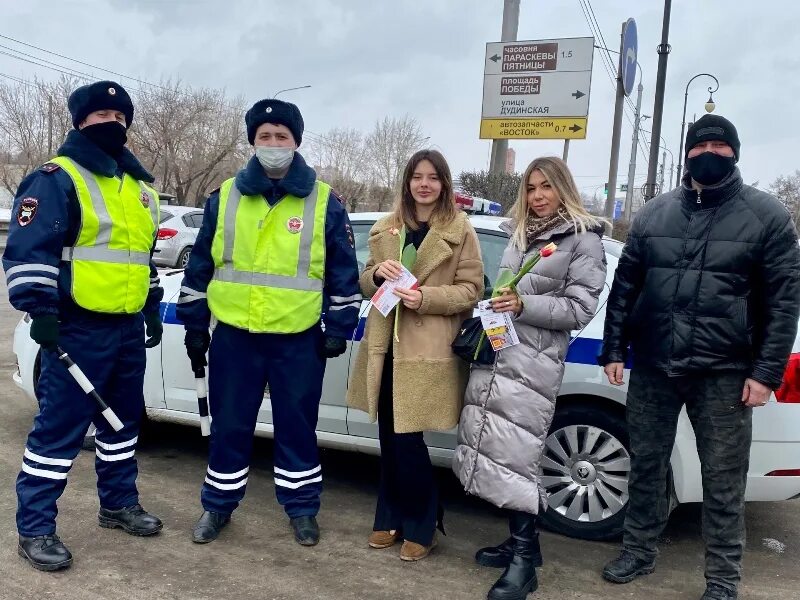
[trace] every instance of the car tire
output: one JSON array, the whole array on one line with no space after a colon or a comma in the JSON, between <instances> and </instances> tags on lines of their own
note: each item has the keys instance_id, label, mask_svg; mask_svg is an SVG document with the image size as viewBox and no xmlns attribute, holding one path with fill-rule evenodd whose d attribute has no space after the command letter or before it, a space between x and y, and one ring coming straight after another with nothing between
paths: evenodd
<instances>
[{"instance_id":1,"label":"car tire","mask_svg":"<svg viewBox=\"0 0 800 600\"><path fill-rule=\"evenodd\" d=\"M180 254L177 260L175 267L181 269L185 269L188 264L192 249L192 246L186 246Z\"/></svg>"},{"instance_id":2,"label":"car tire","mask_svg":"<svg viewBox=\"0 0 800 600\"><path fill-rule=\"evenodd\" d=\"M568 404L562 408L557 408L546 442L542 458L542 484L548 495L548 508L541 516L542 523L546 528L570 537L596 541L619 539L622 532L628 501L627 486L630 463L629 442L623 410L611 411L601 403L597 405L581 404Z\"/></svg>"}]
</instances>

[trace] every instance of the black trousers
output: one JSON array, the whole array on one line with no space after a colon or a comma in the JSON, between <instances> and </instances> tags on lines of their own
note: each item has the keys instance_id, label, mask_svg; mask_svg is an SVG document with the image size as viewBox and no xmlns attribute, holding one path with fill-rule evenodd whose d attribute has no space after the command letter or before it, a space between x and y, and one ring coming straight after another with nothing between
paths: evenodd
<instances>
[{"instance_id":1,"label":"black trousers","mask_svg":"<svg viewBox=\"0 0 800 600\"><path fill-rule=\"evenodd\" d=\"M685 405L694 430L701 467L703 491L702 529L706 547L705 579L731 590L736 589L741 576L741 563L745 539L745 494L752 434L752 409L742 405L741 398L746 374L734 372L707 373L674 378L652 368L635 367L631 375L627 399L627 417L631 451L631 469L628 487L630 500L624 526L624 547L640 559L651 560L657 556L656 541L667 523L668 514L666 486L668 469L681 408Z\"/></svg>"},{"instance_id":2,"label":"black trousers","mask_svg":"<svg viewBox=\"0 0 800 600\"><path fill-rule=\"evenodd\" d=\"M426 546L431 545L437 524L441 525L442 511L439 504L439 495L429 454L421 432L397 434L394 430L392 384L392 355L388 352L383 369L378 410L379 434L381 453L381 474L374 526L374 531L389 530L400 531L404 539Z\"/></svg>"}]
</instances>

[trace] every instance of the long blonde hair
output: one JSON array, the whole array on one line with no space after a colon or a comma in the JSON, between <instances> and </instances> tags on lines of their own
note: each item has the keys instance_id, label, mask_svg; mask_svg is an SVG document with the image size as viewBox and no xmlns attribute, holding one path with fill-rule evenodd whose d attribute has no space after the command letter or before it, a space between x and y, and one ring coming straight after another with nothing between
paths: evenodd
<instances>
[{"instance_id":1,"label":"long blonde hair","mask_svg":"<svg viewBox=\"0 0 800 600\"><path fill-rule=\"evenodd\" d=\"M529 210L527 199L527 186L531 173L535 170L539 170L558 195L560 201L567 214L567 221L571 221L576 233L604 226L606 221L589 213L583 205L574 179L566 163L558 157L540 157L533 160L528 166L523 175L518 192L516 201L509 211L507 216L511 217L513 224L512 240L515 246L523 252L527 249L528 243L526 232L526 227Z\"/></svg>"},{"instance_id":2,"label":"long blonde hair","mask_svg":"<svg viewBox=\"0 0 800 600\"><path fill-rule=\"evenodd\" d=\"M458 210L455 204L451 172L445 158L438 150L426 149L417 152L410 158L404 170L400 191L393 208L393 225L398 228L405 226L415 231L420 227L416 212L416 203L411 193L410 184L416 167L424 160L429 161L433 166L441 183L442 189L430 219L430 224L447 225L457 216Z\"/></svg>"}]
</instances>

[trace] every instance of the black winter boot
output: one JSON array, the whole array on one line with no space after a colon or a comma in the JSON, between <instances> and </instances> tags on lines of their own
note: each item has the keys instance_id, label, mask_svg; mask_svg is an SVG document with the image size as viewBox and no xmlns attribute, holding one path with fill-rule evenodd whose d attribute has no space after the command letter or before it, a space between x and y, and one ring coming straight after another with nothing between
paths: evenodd
<instances>
[{"instance_id":1,"label":"black winter boot","mask_svg":"<svg viewBox=\"0 0 800 600\"><path fill-rule=\"evenodd\" d=\"M513 554L510 562L502 575L490 590L487 596L488 600L525 600L528 594L533 592L538 588L538 584L535 567L535 554L539 553L538 536L535 527L537 516L519 511L512 511L509 519L513 542Z\"/></svg>"},{"instance_id":2,"label":"black winter boot","mask_svg":"<svg viewBox=\"0 0 800 600\"><path fill-rule=\"evenodd\" d=\"M214 540L219 536L220 532L231 520L231 514L218 513L209 511L204 511L194 527L192 533L192 542L202 544L208 543Z\"/></svg>"},{"instance_id":3,"label":"black winter boot","mask_svg":"<svg viewBox=\"0 0 800 600\"><path fill-rule=\"evenodd\" d=\"M72 555L56 534L51 534L29 538L19 535L18 554L30 562L35 569L46 571L53 571L70 567L72 563Z\"/></svg>"},{"instance_id":4,"label":"black winter boot","mask_svg":"<svg viewBox=\"0 0 800 600\"><path fill-rule=\"evenodd\" d=\"M106 528L120 528L131 535L140 536L149 536L157 533L162 530L163 525L160 519L144 510L142 506L137 504L117 510L111 510L100 507L98 517L100 526Z\"/></svg>"}]
</instances>

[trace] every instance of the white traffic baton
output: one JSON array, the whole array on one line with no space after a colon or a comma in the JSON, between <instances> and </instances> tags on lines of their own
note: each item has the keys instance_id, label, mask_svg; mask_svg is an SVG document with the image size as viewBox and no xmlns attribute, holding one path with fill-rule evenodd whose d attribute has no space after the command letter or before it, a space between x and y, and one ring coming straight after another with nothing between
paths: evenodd
<instances>
[{"instance_id":1,"label":"white traffic baton","mask_svg":"<svg viewBox=\"0 0 800 600\"><path fill-rule=\"evenodd\" d=\"M204 367L201 367L195 371L197 396L198 400L198 411L200 419L200 426L202 436L206 437L210 435L210 425L209 410L206 379L206 371Z\"/></svg>"},{"instance_id":2,"label":"white traffic baton","mask_svg":"<svg viewBox=\"0 0 800 600\"><path fill-rule=\"evenodd\" d=\"M101 413L114 430L118 432L123 429L123 424L114 412L105 402L97 392L92 384L80 368L69 356L63 349L57 346L56 350L59 359L65 366L74 379L87 395L91 396L101 409Z\"/></svg>"}]
</instances>

